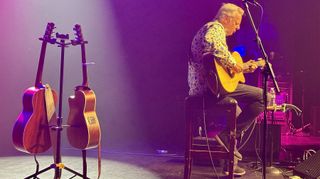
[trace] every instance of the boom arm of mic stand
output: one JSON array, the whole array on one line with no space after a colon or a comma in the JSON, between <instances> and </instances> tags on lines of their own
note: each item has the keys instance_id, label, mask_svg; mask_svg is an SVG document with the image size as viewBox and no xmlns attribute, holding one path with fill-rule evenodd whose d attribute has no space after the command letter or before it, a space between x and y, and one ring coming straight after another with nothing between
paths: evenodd
<instances>
[{"instance_id":1,"label":"boom arm of mic stand","mask_svg":"<svg viewBox=\"0 0 320 179\"><path fill-rule=\"evenodd\" d=\"M269 60L267 53L266 53L263 45L259 36L258 31L253 20L248 4L248 2L247 0L243 0L243 3L245 7L247 15L248 15L251 25L256 35L256 39L258 46L259 47L264 58L266 62L265 71L271 78L275 87L276 92L279 93L280 91L280 89L276 80L274 72L272 68L272 66Z\"/></svg>"}]
</instances>

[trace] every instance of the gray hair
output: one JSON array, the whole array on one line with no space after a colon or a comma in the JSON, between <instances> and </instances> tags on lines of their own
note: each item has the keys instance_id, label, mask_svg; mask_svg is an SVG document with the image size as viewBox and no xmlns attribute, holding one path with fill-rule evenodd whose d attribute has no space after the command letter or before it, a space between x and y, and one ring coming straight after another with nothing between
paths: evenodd
<instances>
[{"instance_id":1,"label":"gray hair","mask_svg":"<svg viewBox=\"0 0 320 179\"><path fill-rule=\"evenodd\" d=\"M214 18L221 20L223 18L233 18L240 17L244 14L244 10L240 7L234 4L230 3L223 3L218 12L217 13L216 17Z\"/></svg>"}]
</instances>

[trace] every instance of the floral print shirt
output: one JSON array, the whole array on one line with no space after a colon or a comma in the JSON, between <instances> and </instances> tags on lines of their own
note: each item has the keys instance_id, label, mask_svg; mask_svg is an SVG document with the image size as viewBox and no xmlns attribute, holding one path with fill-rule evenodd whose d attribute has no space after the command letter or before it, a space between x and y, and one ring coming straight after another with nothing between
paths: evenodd
<instances>
[{"instance_id":1,"label":"floral print shirt","mask_svg":"<svg viewBox=\"0 0 320 179\"><path fill-rule=\"evenodd\" d=\"M193 39L191 46L191 50L192 56L188 64L188 77L189 91L189 95L194 96L202 95L207 89L205 76L206 72L203 62L203 55L210 53L214 55L214 60L218 60L223 66L228 67L226 68L235 66L236 62L232 56L228 48L226 41L226 34L223 25L216 20L215 21L211 21L205 24L197 33Z\"/></svg>"}]
</instances>

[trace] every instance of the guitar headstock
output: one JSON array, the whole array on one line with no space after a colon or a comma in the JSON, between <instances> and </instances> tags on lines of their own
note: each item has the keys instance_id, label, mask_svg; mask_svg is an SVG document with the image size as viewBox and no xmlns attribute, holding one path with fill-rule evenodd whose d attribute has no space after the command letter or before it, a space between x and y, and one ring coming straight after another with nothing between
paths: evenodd
<instances>
[{"instance_id":1,"label":"guitar headstock","mask_svg":"<svg viewBox=\"0 0 320 179\"><path fill-rule=\"evenodd\" d=\"M50 42L48 43L54 44L56 40L57 39L52 38L53 29L55 28L55 24L51 22L47 23L47 24L44 36L42 38L38 38L41 40L45 42Z\"/></svg>"},{"instance_id":2,"label":"guitar headstock","mask_svg":"<svg viewBox=\"0 0 320 179\"><path fill-rule=\"evenodd\" d=\"M81 25L77 24L76 24L73 29L75 32L75 40L73 40L71 41L72 45L76 45L83 44L87 43L87 41L84 41L83 34L82 35Z\"/></svg>"}]
</instances>

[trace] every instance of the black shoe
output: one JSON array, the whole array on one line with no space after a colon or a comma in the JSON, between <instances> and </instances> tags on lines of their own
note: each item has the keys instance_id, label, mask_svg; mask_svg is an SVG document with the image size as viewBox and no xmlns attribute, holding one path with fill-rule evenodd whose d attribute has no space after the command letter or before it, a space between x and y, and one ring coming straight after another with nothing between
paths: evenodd
<instances>
[{"instance_id":1,"label":"black shoe","mask_svg":"<svg viewBox=\"0 0 320 179\"><path fill-rule=\"evenodd\" d=\"M214 135L216 136L214 137L216 141L228 151L230 150L228 148L218 135ZM235 148L234 153L235 157L239 160L241 161L243 157L242 158L242 154L236 149L238 148Z\"/></svg>"},{"instance_id":2,"label":"black shoe","mask_svg":"<svg viewBox=\"0 0 320 179\"><path fill-rule=\"evenodd\" d=\"M237 159L241 161L242 159L243 158L241 153L236 149L235 148L234 154Z\"/></svg>"},{"instance_id":3,"label":"black shoe","mask_svg":"<svg viewBox=\"0 0 320 179\"><path fill-rule=\"evenodd\" d=\"M246 172L245 169L244 169L237 165L235 165L234 168L233 175L236 176L241 176L245 175ZM225 168L224 171L224 173L227 175L229 175L229 170L228 172Z\"/></svg>"}]
</instances>

